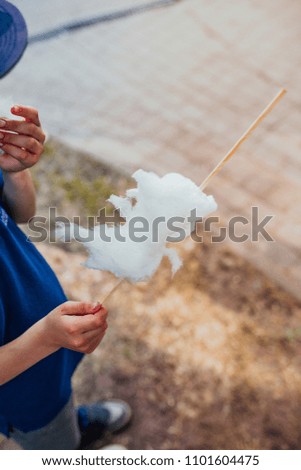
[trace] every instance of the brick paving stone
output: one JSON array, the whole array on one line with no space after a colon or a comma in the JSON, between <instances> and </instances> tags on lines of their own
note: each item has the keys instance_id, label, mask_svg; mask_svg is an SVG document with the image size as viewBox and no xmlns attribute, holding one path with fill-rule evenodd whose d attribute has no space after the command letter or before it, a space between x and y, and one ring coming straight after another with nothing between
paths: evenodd
<instances>
[{"instance_id":1,"label":"brick paving stone","mask_svg":"<svg viewBox=\"0 0 301 470\"><path fill-rule=\"evenodd\" d=\"M39 107L45 126L49 133L71 145L89 151L97 158L131 171L141 167L159 172L179 171L200 182L246 129L282 85L289 91L285 98L208 188L218 199L220 213L226 219L236 212L247 214L250 204L260 206L262 213L276 213L277 217L271 226L277 242L232 246L239 252L255 263L300 298L301 256L299 237L301 197L300 188L301 171L300 94L301 72L300 23L301 3L291 0L241 2L237 0L228 1L182 0L173 6L108 23L103 23L30 46L17 68L0 83L0 97L13 96L14 101L29 103ZM47 3L36 0L16 0L15 4L21 8L28 22L30 34L35 34L66 23L146 3L148 0L53 0Z\"/></svg>"}]
</instances>

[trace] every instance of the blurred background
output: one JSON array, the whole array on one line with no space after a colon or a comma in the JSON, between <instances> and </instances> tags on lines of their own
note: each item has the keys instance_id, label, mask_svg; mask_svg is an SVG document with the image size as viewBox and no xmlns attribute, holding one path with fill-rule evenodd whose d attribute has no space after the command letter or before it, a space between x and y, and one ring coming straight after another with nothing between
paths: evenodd
<instances>
[{"instance_id":1,"label":"blurred background","mask_svg":"<svg viewBox=\"0 0 301 470\"><path fill-rule=\"evenodd\" d=\"M28 23L30 44L21 62L0 84L0 94L2 101L37 106L49 137L44 157L33 173L39 197L39 214L47 214L49 205L55 205L62 215L94 215L112 192L123 194L130 183L130 174L138 167L163 174L176 170L200 184L282 86L288 89L287 95L207 188L216 199L221 223L226 225L232 216L241 215L250 218L252 206L258 206L260 218L274 215L266 228L275 241L233 243L228 239L219 244L211 244L208 236L202 245L188 240L179 247L185 265L171 282L167 262L147 285L124 286L110 299L111 327L103 343L79 368L75 380L78 402L115 395L128 400L134 409L135 419L129 430L113 439L133 449L257 449L301 449L301 377L300 370L301 328L300 283L301 277L300 108L301 59L300 38L301 4L293 0L228 0L177 0L173 1L129 0L54 0L47 2L20 0L11 2L20 8ZM81 252L67 251L45 243L38 246L55 269L70 297L81 299L101 297L116 282L109 275L79 267L85 257Z\"/></svg>"}]
</instances>

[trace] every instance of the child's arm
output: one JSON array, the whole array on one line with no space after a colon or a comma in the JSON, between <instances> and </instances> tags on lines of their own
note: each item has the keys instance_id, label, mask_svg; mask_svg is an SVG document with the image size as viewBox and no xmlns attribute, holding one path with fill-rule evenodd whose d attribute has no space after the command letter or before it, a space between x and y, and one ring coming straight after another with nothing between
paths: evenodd
<instances>
[{"instance_id":1,"label":"child's arm","mask_svg":"<svg viewBox=\"0 0 301 470\"><path fill-rule=\"evenodd\" d=\"M56 351L62 347L89 354L98 346L105 334L107 327L107 310L100 305L78 302L71 302L69 301L59 306L35 324L22 335L13 341L1 347L0 348L0 386L11 380L38 362Z\"/></svg>"},{"instance_id":2,"label":"child's arm","mask_svg":"<svg viewBox=\"0 0 301 470\"><path fill-rule=\"evenodd\" d=\"M3 190L3 199L10 214L17 224L27 223L29 219L35 215L36 206L35 199L35 190L29 170L24 170L20 172L3 172L4 187Z\"/></svg>"},{"instance_id":3,"label":"child's arm","mask_svg":"<svg viewBox=\"0 0 301 470\"><path fill-rule=\"evenodd\" d=\"M11 110L13 114L23 117L23 121L0 118L0 147L3 153L0 156L0 168L2 169L4 182L3 194L3 198L12 216L17 223L25 223L35 214L35 192L31 177L28 169L37 163L43 151L43 144L45 140L45 135L41 127L37 110L33 108L22 106L14 106Z\"/></svg>"}]
</instances>

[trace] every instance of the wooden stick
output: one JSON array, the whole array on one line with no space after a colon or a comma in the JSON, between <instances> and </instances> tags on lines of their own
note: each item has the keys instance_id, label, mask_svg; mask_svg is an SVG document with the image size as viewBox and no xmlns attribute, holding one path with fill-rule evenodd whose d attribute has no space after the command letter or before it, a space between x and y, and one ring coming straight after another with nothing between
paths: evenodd
<instances>
[{"instance_id":1,"label":"wooden stick","mask_svg":"<svg viewBox=\"0 0 301 470\"><path fill-rule=\"evenodd\" d=\"M274 98L262 112L235 144L220 162L214 169L207 177L201 185L200 188L202 190L206 187L208 183L223 167L226 163L231 158L241 145L250 135L259 124L272 110L284 95L287 91L285 89L281 89ZM126 279L119 279L113 289L106 295L102 301L103 304L119 287Z\"/></svg>"},{"instance_id":2,"label":"wooden stick","mask_svg":"<svg viewBox=\"0 0 301 470\"><path fill-rule=\"evenodd\" d=\"M106 294L101 303L102 304L109 299L114 292L118 289L123 282L125 282L125 279L123 278L119 279L118 280L118 281L114 287Z\"/></svg>"},{"instance_id":3,"label":"wooden stick","mask_svg":"<svg viewBox=\"0 0 301 470\"><path fill-rule=\"evenodd\" d=\"M201 191L205 188L209 182L223 167L231 158L241 145L251 134L259 124L272 110L284 95L287 91L285 89L281 89L274 98L268 105L251 125L247 130L234 145L225 156L203 182L200 187Z\"/></svg>"}]
</instances>

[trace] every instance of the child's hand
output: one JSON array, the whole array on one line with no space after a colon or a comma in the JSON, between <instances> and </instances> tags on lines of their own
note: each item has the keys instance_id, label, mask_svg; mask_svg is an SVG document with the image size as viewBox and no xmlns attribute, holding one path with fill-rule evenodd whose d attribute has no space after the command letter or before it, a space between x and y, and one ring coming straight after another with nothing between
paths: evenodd
<instances>
[{"instance_id":1,"label":"child's hand","mask_svg":"<svg viewBox=\"0 0 301 470\"><path fill-rule=\"evenodd\" d=\"M31 107L23 106L14 106L11 110L12 114L23 117L23 120L14 120L6 118L0 118L0 149L5 153L0 155L0 168L5 171L10 172L18 172L31 167L37 163L43 151L43 146L45 139L45 135L41 127L37 110Z\"/></svg>"},{"instance_id":2,"label":"child's hand","mask_svg":"<svg viewBox=\"0 0 301 470\"><path fill-rule=\"evenodd\" d=\"M76 302L68 301L58 307L52 311L43 319L44 323L45 340L47 341L49 346L58 349L62 347L88 354L93 352L104 337L107 327L107 310L99 304L93 304L81 302Z\"/></svg>"}]
</instances>

